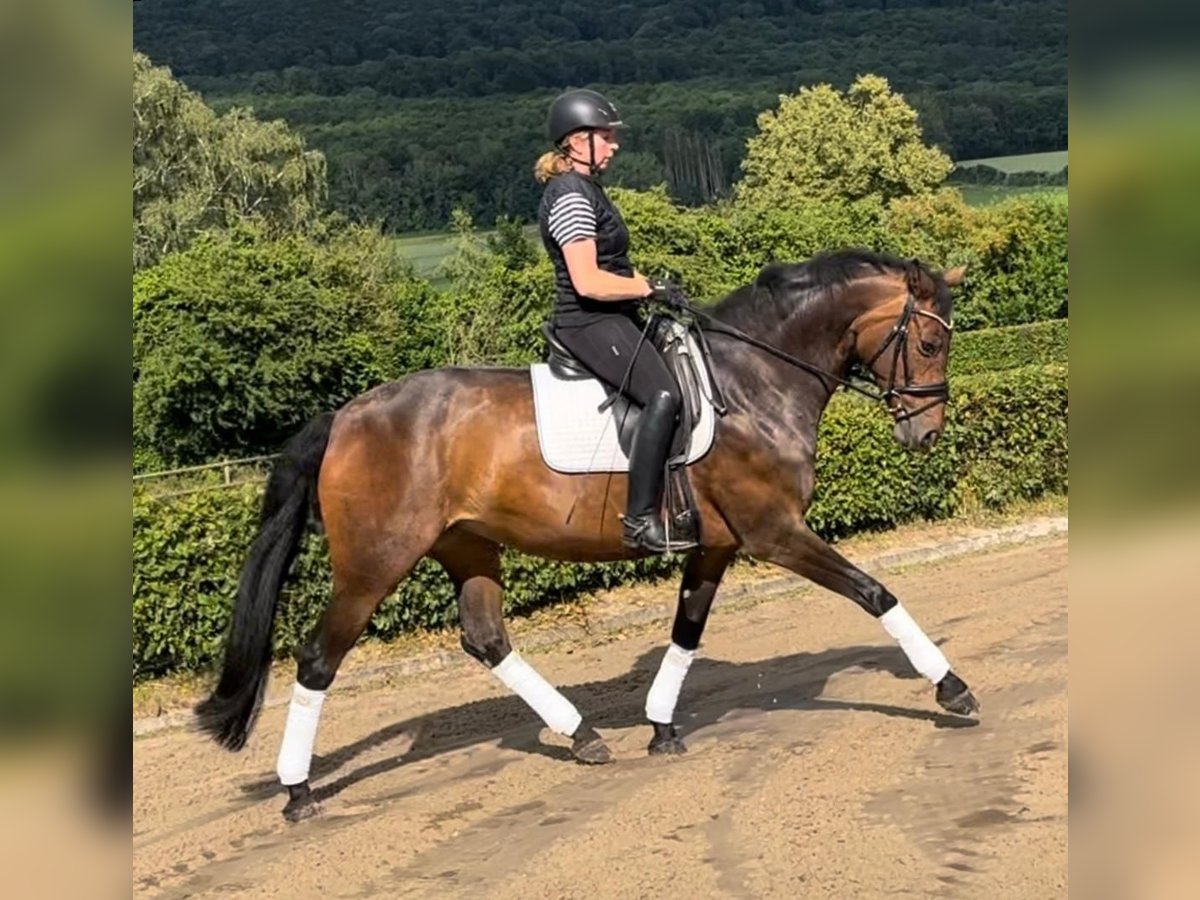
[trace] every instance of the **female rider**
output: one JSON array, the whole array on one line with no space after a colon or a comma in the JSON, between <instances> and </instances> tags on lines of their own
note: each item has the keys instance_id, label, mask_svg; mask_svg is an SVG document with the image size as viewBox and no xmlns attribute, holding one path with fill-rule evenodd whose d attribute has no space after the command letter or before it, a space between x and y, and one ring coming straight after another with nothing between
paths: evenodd
<instances>
[{"instance_id":1,"label":"female rider","mask_svg":"<svg viewBox=\"0 0 1200 900\"><path fill-rule=\"evenodd\" d=\"M671 302L675 295L666 283L653 283L634 271L627 255L630 233L598 180L619 147L617 129L623 125L612 102L592 90L571 90L557 97L550 107L547 126L553 149L540 157L535 166L535 178L545 186L538 214L541 237L555 269L556 299L552 320L554 335L589 371L615 389L621 389L643 410L631 446L627 509L623 522L623 540L627 546L657 553L695 545L667 540L660 509L666 461L681 400L679 387L656 348L648 341L639 341L643 328L635 316L639 301L649 298Z\"/></svg>"}]
</instances>

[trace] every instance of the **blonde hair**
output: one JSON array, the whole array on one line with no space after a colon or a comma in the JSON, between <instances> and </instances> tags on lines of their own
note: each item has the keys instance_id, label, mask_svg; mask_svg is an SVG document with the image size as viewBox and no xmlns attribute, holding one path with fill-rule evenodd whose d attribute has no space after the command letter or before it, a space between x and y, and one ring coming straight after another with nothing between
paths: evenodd
<instances>
[{"instance_id":1,"label":"blonde hair","mask_svg":"<svg viewBox=\"0 0 1200 900\"><path fill-rule=\"evenodd\" d=\"M564 149L556 148L541 155L536 162L534 168L534 178L540 184L544 184L556 175L569 171L573 166Z\"/></svg>"}]
</instances>

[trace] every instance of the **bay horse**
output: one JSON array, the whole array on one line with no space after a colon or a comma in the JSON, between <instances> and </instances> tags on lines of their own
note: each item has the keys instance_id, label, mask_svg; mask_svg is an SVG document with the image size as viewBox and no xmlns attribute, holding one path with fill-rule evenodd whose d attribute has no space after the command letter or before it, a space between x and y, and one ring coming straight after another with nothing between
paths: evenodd
<instances>
[{"instance_id":1,"label":"bay horse","mask_svg":"<svg viewBox=\"0 0 1200 900\"><path fill-rule=\"evenodd\" d=\"M457 590L462 647L529 704L550 728L571 738L574 757L585 764L609 762L612 754L591 724L511 647L502 615L501 553L504 546L559 561L609 561L636 557L621 541L626 475L558 473L545 465L540 454L529 369L450 367L420 371L362 394L337 411L319 415L290 441L268 477L259 532L240 577L218 685L196 711L202 728L228 750L243 748L259 712L271 662L271 632L280 591L312 512L323 522L332 564L333 598L302 649L276 772L290 795L283 815L294 821L317 811L307 778L321 706L340 664L380 604L426 555L441 563ZM887 588L842 557L805 524L812 495L818 423L829 399L855 363L861 363L880 388L898 441L908 449L929 449L943 430L952 308L950 288L962 282L963 267L940 274L918 262L858 249L821 254L801 265L768 264L753 282L699 313L728 412L718 422L715 444L689 470L702 530L700 545L687 555L670 644L646 698L652 753L680 753L686 749L673 724L676 701L724 573L738 551L793 571L853 601L883 624L918 671L934 683L936 703L959 716L977 713L978 703L935 645Z\"/></svg>"}]
</instances>

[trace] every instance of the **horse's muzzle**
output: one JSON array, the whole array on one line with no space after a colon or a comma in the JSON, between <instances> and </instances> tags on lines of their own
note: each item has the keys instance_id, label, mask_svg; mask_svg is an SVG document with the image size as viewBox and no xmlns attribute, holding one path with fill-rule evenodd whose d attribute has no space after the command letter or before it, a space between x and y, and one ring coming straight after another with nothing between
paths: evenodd
<instances>
[{"instance_id":1,"label":"horse's muzzle","mask_svg":"<svg viewBox=\"0 0 1200 900\"><path fill-rule=\"evenodd\" d=\"M941 435L941 428L924 425L917 419L906 419L896 422L894 428L894 435L897 441L908 450L915 450L928 451L933 449Z\"/></svg>"}]
</instances>

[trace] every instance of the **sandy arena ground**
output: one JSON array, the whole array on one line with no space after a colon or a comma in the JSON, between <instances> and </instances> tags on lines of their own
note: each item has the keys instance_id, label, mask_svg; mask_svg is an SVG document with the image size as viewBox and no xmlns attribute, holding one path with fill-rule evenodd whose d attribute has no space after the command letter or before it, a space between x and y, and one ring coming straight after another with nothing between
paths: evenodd
<instances>
[{"instance_id":1,"label":"sandy arena ground","mask_svg":"<svg viewBox=\"0 0 1200 900\"><path fill-rule=\"evenodd\" d=\"M595 723L618 757L614 765L587 768L570 761L566 741L540 728L529 710L475 664L339 692L335 683L324 709L312 778L325 814L297 825L285 824L273 769L286 709L266 708L247 750L233 756L192 732L176 729L135 741L134 889L136 897L337 898L432 897L545 898L752 897L926 897L1057 898L1067 895L1067 539L1061 535L881 575L943 650L983 704L978 725L941 713L932 692L878 625L846 600L824 591L775 598L714 617L681 697L677 720L691 751L680 758L647 758L642 705L668 636L663 627L635 629L624 637L527 655Z\"/></svg>"}]
</instances>

